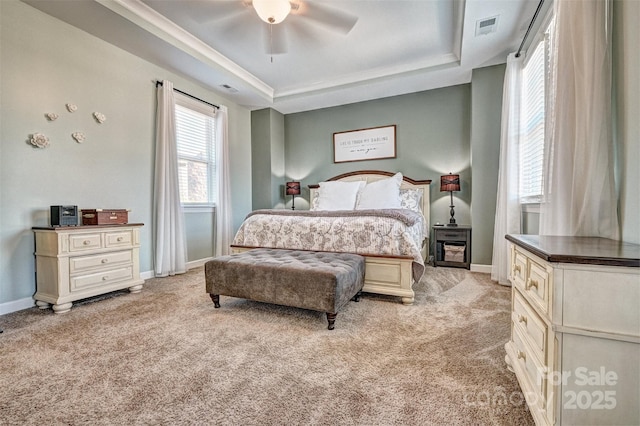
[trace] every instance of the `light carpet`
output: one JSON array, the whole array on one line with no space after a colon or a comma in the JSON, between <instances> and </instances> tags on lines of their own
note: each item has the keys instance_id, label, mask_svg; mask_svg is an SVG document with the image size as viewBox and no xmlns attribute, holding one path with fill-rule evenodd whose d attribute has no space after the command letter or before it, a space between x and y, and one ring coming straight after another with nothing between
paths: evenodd
<instances>
[{"instance_id":1,"label":"light carpet","mask_svg":"<svg viewBox=\"0 0 640 426\"><path fill-rule=\"evenodd\" d=\"M325 314L221 296L222 308L216 310L206 292L202 267L177 277L147 280L142 293L117 292L76 303L67 315L32 308L0 317L0 412L1 425L47 424L84 425L147 424L284 425L533 425L514 374L505 369L504 346L509 337L510 289L491 282L489 276L460 269L427 267L423 280L415 285L415 305L404 306L394 297L365 294L358 303L350 302L337 316L335 331L327 330Z\"/></svg>"}]
</instances>

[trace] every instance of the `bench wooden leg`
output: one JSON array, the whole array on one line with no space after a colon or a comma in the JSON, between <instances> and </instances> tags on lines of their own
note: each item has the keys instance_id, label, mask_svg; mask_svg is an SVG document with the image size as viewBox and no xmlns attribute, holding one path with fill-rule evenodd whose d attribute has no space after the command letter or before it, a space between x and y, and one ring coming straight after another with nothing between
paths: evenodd
<instances>
[{"instance_id":1,"label":"bench wooden leg","mask_svg":"<svg viewBox=\"0 0 640 426\"><path fill-rule=\"evenodd\" d=\"M334 328L335 321L337 314L338 313L329 313L327 312L326 314L328 322L328 328L329 330L333 330Z\"/></svg>"},{"instance_id":2,"label":"bench wooden leg","mask_svg":"<svg viewBox=\"0 0 640 426\"><path fill-rule=\"evenodd\" d=\"M360 296L361 298L362 291L360 291L355 295L353 296L351 300L355 302L359 302L360 300Z\"/></svg>"},{"instance_id":3,"label":"bench wooden leg","mask_svg":"<svg viewBox=\"0 0 640 426\"><path fill-rule=\"evenodd\" d=\"M220 308L220 302L219 304L220 295L214 294L210 294L210 296L214 304L215 309L216 308Z\"/></svg>"}]
</instances>

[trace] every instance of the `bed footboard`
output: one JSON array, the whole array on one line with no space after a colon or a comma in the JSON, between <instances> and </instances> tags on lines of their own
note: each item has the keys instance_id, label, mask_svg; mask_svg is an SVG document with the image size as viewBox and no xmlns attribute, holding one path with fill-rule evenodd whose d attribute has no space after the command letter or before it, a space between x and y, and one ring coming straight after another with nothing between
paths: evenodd
<instances>
[{"instance_id":1,"label":"bed footboard","mask_svg":"<svg viewBox=\"0 0 640 426\"><path fill-rule=\"evenodd\" d=\"M409 256L392 256L362 255L365 259L365 274L363 292L373 293L401 297L402 304L411 305L414 301L415 294L412 288L413 281L412 276L412 268L413 258ZM234 246L231 246L231 253L241 253L258 247Z\"/></svg>"}]
</instances>

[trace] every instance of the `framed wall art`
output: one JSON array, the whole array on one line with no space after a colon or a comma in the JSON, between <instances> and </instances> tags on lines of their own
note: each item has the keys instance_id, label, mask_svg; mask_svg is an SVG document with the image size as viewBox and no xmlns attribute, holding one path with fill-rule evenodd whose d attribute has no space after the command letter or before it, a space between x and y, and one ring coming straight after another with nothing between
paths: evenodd
<instances>
[{"instance_id":1,"label":"framed wall art","mask_svg":"<svg viewBox=\"0 0 640 426\"><path fill-rule=\"evenodd\" d=\"M396 158L396 125L385 126L333 133L334 163L371 160L391 158Z\"/></svg>"}]
</instances>

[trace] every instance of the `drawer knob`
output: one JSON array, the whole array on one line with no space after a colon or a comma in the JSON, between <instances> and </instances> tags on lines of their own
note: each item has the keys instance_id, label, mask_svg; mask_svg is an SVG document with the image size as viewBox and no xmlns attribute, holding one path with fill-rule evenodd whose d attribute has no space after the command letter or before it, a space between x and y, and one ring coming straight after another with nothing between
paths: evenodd
<instances>
[{"instance_id":1,"label":"drawer knob","mask_svg":"<svg viewBox=\"0 0 640 426\"><path fill-rule=\"evenodd\" d=\"M108 259L104 258L106 259L102 259L101 262L103 264L104 264L108 263Z\"/></svg>"},{"instance_id":2,"label":"drawer knob","mask_svg":"<svg viewBox=\"0 0 640 426\"><path fill-rule=\"evenodd\" d=\"M89 240L84 240L83 243L83 245L90 245L91 243L91 241Z\"/></svg>"},{"instance_id":3,"label":"drawer knob","mask_svg":"<svg viewBox=\"0 0 640 426\"><path fill-rule=\"evenodd\" d=\"M526 323L524 324L527 325L527 321L528 321L526 316L522 315L519 315L518 317L518 321L522 323Z\"/></svg>"},{"instance_id":4,"label":"drawer knob","mask_svg":"<svg viewBox=\"0 0 640 426\"><path fill-rule=\"evenodd\" d=\"M108 280L108 276L103 276L102 279L102 281L104 281Z\"/></svg>"},{"instance_id":5,"label":"drawer knob","mask_svg":"<svg viewBox=\"0 0 640 426\"><path fill-rule=\"evenodd\" d=\"M523 351L518 351L517 355L518 359L522 359L522 360L526 361L526 353L522 352Z\"/></svg>"},{"instance_id":6,"label":"drawer knob","mask_svg":"<svg viewBox=\"0 0 640 426\"><path fill-rule=\"evenodd\" d=\"M528 288L534 287L537 291L539 284L537 280L535 280L529 279L527 288L530 289Z\"/></svg>"},{"instance_id":7,"label":"drawer knob","mask_svg":"<svg viewBox=\"0 0 640 426\"><path fill-rule=\"evenodd\" d=\"M118 237L117 240L117 242L119 242L123 241L123 237Z\"/></svg>"},{"instance_id":8,"label":"drawer knob","mask_svg":"<svg viewBox=\"0 0 640 426\"><path fill-rule=\"evenodd\" d=\"M521 272L521 266L519 265L514 265L514 272Z\"/></svg>"}]
</instances>

